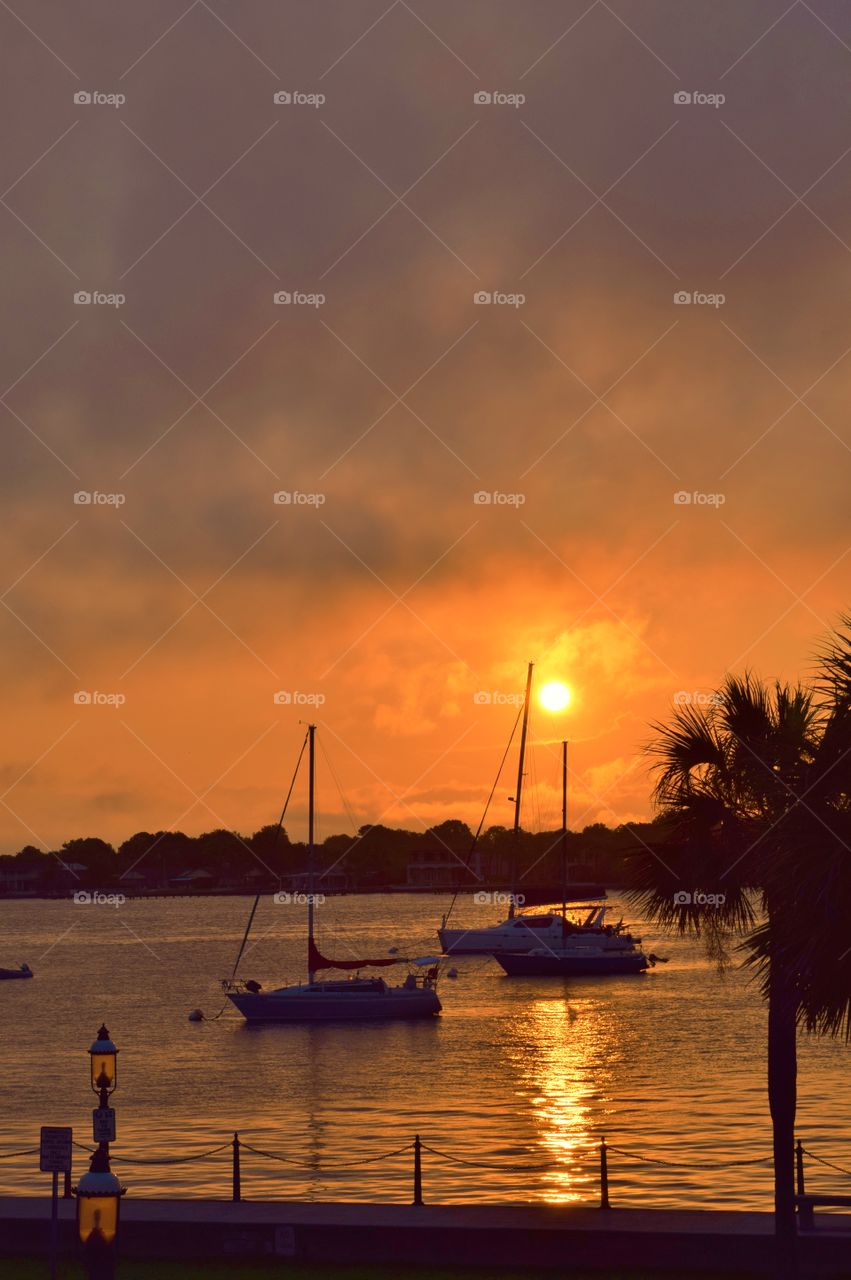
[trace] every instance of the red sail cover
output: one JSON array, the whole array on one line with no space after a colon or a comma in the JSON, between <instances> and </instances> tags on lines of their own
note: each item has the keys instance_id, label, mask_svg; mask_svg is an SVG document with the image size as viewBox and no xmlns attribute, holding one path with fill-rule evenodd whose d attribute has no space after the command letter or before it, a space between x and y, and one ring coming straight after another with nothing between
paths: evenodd
<instances>
[{"instance_id":1,"label":"red sail cover","mask_svg":"<svg viewBox=\"0 0 851 1280\"><path fill-rule=\"evenodd\" d=\"M368 966L383 967L390 966L400 962L396 957L390 957L375 959L364 959L344 960L328 959L321 954L312 939L308 939L308 969L312 972L330 968L342 970L353 970Z\"/></svg>"}]
</instances>

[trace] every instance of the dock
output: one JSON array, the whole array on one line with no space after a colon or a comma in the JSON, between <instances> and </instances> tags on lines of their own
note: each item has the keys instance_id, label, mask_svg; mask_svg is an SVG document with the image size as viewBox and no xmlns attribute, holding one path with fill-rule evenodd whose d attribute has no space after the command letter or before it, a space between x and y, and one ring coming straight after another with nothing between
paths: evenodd
<instances>
[{"instance_id":1,"label":"dock","mask_svg":"<svg viewBox=\"0 0 851 1280\"><path fill-rule=\"evenodd\" d=\"M723 1210L607 1209L521 1204L461 1205L424 1205L156 1199L127 1197L121 1206L120 1255L127 1258L192 1258L295 1259L302 1262L488 1267L494 1269L614 1269L679 1273L705 1270L768 1275L772 1269L773 1219L770 1213ZM801 1270L806 1277L851 1277L851 1214L815 1214L815 1231L799 1233ZM50 1212L49 1197L0 1197L0 1255L37 1257L45 1252ZM74 1253L76 1245L73 1201L59 1201L62 1252Z\"/></svg>"}]
</instances>

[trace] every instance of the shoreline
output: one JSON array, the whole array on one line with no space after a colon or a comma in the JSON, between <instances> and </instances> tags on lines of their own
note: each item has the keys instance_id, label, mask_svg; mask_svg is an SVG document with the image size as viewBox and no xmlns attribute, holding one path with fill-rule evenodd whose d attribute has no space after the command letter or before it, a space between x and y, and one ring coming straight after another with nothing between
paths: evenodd
<instances>
[{"instance_id":1,"label":"shoreline","mask_svg":"<svg viewBox=\"0 0 851 1280\"><path fill-rule=\"evenodd\" d=\"M127 899L165 899L267 896L279 891L304 892L282 881L280 885L266 886L262 889L242 886L194 890L150 889L142 890L122 886L120 879L103 888L99 886L89 892L110 894L121 893ZM445 886L378 885L347 888L320 888L323 897L379 896L397 895L436 896L471 896L477 893L501 894L506 892L503 884L478 884L470 887ZM588 882L569 886L572 892L567 899L568 905L621 890L619 886L602 882ZM52 893L0 893L0 901L74 901L74 889ZM521 906L530 907L552 905L558 902L560 895L539 897L544 891L532 885L530 892L537 899L527 898Z\"/></svg>"}]
</instances>

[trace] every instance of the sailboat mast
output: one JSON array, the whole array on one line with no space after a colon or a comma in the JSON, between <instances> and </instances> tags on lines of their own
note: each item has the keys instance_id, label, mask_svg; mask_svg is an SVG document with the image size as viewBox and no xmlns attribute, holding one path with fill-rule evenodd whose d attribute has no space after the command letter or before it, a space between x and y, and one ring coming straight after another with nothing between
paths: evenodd
<instances>
[{"instance_id":1,"label":"sailboat mast","mask_svg":"<svg viewBox=\"0 0 851 1280\"><path fill-rule=\"evenodd\" d=\"M567 830L567 749L568 745L567 740L563 740L562 745L562 816L561 839L561 875L562 897L562 921L566 921L567 877L567 852L566 848Z\"/></svg>"},{"instance_id":2,"label":"sailboat mast","mask_svg":"<svg viewBox=\"0 0 851 1280\"><path fill-rule=\"evenodd\" d=\"M513 834L512 881L511 900L509 910L509 919L514 917L518 878L521 805L525 760L533 666L531 661L528 666L521 734L516 792Z\"/></svg>"},{"instance_id":3,"label":"sailboat mast","mask_svg":"<svg viewBox=\"0 0 851 1280\"><path fill-rule=\"evenodd\" d=\"M314 949L314 919L315 873L314 824L315 798L315 725L309 724L308 729L309 763L308 845L308 945L309 965ZM311 985L315 980L315 972L309 968L308 980Z\"/></svg>"}]
</instances>

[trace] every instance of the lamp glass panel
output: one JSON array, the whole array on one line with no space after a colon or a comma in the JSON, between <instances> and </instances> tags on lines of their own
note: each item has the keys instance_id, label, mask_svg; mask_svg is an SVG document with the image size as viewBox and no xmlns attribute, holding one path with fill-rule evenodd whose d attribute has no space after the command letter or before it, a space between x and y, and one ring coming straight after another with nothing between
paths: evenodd
<instances>
[{"instance_id":1,"label":"lamp glass panel","mask_svg":"<svg viewBox=\"0 0 851 1280\"><path fill-rule=\"evenodd\" d=\"M119 1198L116 1194L104 1196L79 1196L79 1233L81 1242L85 1244L93 1232L99 1231L106 1243L110 1243L116 1238Z\"/></svg>"},{"instance_id":2,"label":"lamp glass panel","mask_svg":"<svg viewBox=\"0 0 851 1280\"><path fill-rule=\"evenodd\" d=\"M115 1087L116 1069L116 1057L114 1053L99 1053L95 1052L91 1056L92 1085L96 1088L106 1087L111 1090ZM102 1075L105 1082L105 1086L101 1083Z\"/></svg>"}]
</instances>

